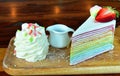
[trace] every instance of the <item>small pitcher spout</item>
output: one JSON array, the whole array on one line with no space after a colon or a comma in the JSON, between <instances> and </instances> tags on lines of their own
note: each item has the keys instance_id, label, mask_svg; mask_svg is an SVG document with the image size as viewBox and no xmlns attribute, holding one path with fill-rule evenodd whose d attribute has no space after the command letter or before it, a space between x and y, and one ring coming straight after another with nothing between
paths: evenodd
<instances>
[{"instance_id":1,"label":"small pitcher spout","mask_svg":"<svg viewBox=\"0 0 120 76\"><path fill-rule=\"evenodd\" d=\"M74 32L74 29L67 27L66 28L66 32Z\"/></svg>"}]
</instances>

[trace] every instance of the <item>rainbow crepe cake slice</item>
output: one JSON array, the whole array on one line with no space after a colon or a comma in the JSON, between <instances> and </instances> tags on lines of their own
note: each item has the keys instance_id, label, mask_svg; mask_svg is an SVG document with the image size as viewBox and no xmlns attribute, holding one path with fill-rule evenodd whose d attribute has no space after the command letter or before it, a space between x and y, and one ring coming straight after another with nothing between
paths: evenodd
<instances>
[{"instance_id":1,"label":"rainbow crepe cake slice","mask_svg":"<svg viewBox=\"0 0 120 76\"><path fill-rule=\"evenodd\" d=\"M76 30L73 34L71 39L72 39L71 45L70 56L70 65L74 65L84 61L93 57L100 54L108 51L113 49L114 47L113 43L114 39L114 34L116 22L115 18L111 18L111 19L109 18L114 16L112 15L109 11L108 7L105 8L107 10L102 10L105 9L99 6L95 5L97 6L93 6L90 10L91 16ZM107 17L106 14L103 13L105 13L108 12ZM113 14L116 14L115 11ZM110 13L109 17L108 15ZM104 14L104 16L102 16L103 14ZM111 7L110 9L112 9ZM102 15L101 14L102 12ZM116 15L115 16L116 18ZM110 19L107 19L108 18Z\"/></svg>"}]
</instances>

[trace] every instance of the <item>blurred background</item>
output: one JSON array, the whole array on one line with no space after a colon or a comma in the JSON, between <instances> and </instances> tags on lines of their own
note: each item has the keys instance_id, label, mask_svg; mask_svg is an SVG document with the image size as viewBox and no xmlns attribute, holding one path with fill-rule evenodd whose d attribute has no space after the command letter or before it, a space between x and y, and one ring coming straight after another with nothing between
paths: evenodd
<instances>
[{"instance_id":1,"label":"blurred background","mask_svg":"<svg viewBox=\"0 0 120 76\"><path fill-rule=\"evenodd\" d=\"M92 6L96 5L105 6L111 6L115 8L119 11L120 9L120 1L118 0L0 0L0 47L7 47L11 38L16 35L15 34L17 29L21 29L21 24L25 22L31 22L41 24L39 25L46 27L55 24L59 23L64 24L74 29L77 29L90 15L89 10ZM117 19L117 27L120 24L119 19Z\"/></svg>"}]
</instances>

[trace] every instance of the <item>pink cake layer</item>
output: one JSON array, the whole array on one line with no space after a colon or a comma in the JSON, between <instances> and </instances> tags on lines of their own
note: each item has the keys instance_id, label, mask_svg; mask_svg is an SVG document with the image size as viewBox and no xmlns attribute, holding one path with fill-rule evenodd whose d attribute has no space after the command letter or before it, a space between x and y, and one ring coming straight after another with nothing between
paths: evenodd
<instances>
[{"instance_id":1,"label":"pink cake layer","mask_svg":"<svg viewBox=\"0 0 120 76\"><path fill-rule=\"evenodd\" d=\"M81 39L81 40L85 38L87 38L91 36L102 34L109 31L113 31L114 33L114 25L109 25L111 26L107 26L102 28L97 29L87 32L77 35L73 37L72 36L72 41L73 43L76 42Z\"/></svg>"},{"instance_id":2,"label":"pink cake layer","mask_svg":"<svg viewBox=\"0 0 120 76\"><path fill-rule=\"evenodd\" d=\"M77 40L76 42L71 42L74 44L72 45L70 46L72 47L78 47L76 46L81 45L85 43L99 39L109 36L114 37L112 36L113 32L111 31L106 32L101 34L96 35L92 35L89 37Z\"/></svg>"}]
</instances>

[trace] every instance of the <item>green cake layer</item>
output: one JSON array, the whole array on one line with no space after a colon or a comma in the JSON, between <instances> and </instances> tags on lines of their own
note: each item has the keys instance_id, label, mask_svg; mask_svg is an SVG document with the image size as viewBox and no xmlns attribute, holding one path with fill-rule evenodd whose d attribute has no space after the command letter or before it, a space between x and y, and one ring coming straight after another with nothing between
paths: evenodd
<instances>
[{"instance_id":1,"label":"green cake layer","mask_svg":"<svg viewBox=\"0 0 120 76\"><path fill-rule=\"evenodd\" d=\"M105 36L107 37L103 38L93 41L91 41L87 43L82 44L71 49L71 58L78 54L80 54L90 51L88 50L93 50L95 48L101 47L106 44L113 44L113 38L110 36ZM75 51L72 51L73 50Z\"/></svg>"}]
</instances>

